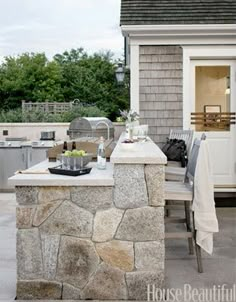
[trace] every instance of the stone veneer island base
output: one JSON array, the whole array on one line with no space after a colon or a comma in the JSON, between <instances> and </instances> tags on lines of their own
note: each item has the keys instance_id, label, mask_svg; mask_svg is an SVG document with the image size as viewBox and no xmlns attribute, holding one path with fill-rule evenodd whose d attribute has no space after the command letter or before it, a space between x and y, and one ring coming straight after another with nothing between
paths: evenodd
<instances>
[{"instance_id":1,"label":"stone veneer island base","mask_svg":"<svg viewBox=\"0 0 236 302\"><path fill-rule=\"evenodd\" d=\"M17 299L49 299L82 300L86 299L101 300L147 300L147 284L160 288L164 286L164 195L163 189L165 156L153 142L136 143L133 150L123 150L121 141L116 147L105 171L98 171L94 165L91 174L74 178L57 175L22 174L14 176L9 180L16 186L17 210ZM40 170L53 164L45 162L32 168Z\"/></svg>"}]
</instances>

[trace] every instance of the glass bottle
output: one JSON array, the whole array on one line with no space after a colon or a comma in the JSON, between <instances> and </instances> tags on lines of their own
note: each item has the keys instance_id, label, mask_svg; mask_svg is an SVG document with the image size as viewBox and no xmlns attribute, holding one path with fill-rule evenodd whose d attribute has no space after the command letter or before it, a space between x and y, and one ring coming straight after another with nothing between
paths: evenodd
<instances>
[{"instance_id":1,"label":"glass bottle","mask_svg":"<svg viewBox=\"0 0 236 302\"><path fill-rule=\"evenodd\" d=\"M105 169L106 169L106 158L105 154L104 139L105 138L101 137L100 140L97 153L97 168L102 170Z\"/></svg>"},{"instance_id":2,"label":"glass bottle","mask_svg":"<svg viewBox=\"0 0 236 302\"><path fill-rule=\"evenodd\" d=\"M64 141L62 153L64 153L68 150L67 143L68 142Z\"/></svg>"},{"instance_id":3,"label":"glass bottle","mask_svg":"<svg viewBox=\"0 0 236 302\"><path fill-rule=\"evenodd\" d=\"M72 143L72 151L75 150L76 150L76 142L74 140Z\"/></svg>"}]
</instances>

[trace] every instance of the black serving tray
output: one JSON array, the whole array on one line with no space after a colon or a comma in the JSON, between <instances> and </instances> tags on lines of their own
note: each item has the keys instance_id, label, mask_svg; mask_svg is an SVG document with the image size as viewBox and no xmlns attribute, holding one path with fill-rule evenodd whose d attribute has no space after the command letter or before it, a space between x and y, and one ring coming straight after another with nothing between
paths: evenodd
<instances>
[{"instance_id":1,"label":"black serving tray","mask_svg":"<svg viewBox=\"0 0 236 302\"><path fill-rule=\"evenodd\" d=\"M48 170L51 172L49 173L56 174L72 176L78 176L86 174L89 174L92 168L85 167L77 170L74 170L62 169L62 165L57 166L52 168L48 168Z\"/></svg>"}]
</instances>

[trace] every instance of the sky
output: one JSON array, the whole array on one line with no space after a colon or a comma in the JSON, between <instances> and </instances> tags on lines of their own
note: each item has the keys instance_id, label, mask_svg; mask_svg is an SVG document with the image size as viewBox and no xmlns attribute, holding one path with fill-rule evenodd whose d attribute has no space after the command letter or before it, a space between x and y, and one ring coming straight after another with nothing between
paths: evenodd
<instances>
[{"instance_id":1,"label":"sky","mask_svg":"<svg viewBox=\"0 0 236 302\"><path fill-rule=\"evenodd\" d=\"M49 60L57 53L61 53L66 50L82 47L90 54L100 51L107 50L111 50L114 54L114 58L123 58L123 39L119 25L120 5L120 0L0 0L0 62L6 56L14 56L26 52L45 52Z\"/></svg>"}]
</instances>

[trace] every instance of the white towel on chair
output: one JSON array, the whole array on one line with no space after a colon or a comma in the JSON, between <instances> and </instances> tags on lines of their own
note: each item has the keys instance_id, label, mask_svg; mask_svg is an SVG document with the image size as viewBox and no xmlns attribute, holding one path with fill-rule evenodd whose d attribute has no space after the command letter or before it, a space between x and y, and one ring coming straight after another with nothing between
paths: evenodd
<instances>
[{"instance_id":1,"label":"white towel on chair","mask_svg":"<svg viewBox=\"0 0 236 302\"><path fill-rule=\"evenodd\" d=\"M193 204L192 208L194 212L195 222L195 227L197 231L196 236L196 240L198 245L208 253L212 255L213 249L213 233L220 231L218 227L218 222L215 209L213 176L212 172L210 160L210 156L209 149L207 141L201 141L197 162L195 173L194 182L194 197Z\"/></svg>"}]
</instances>

